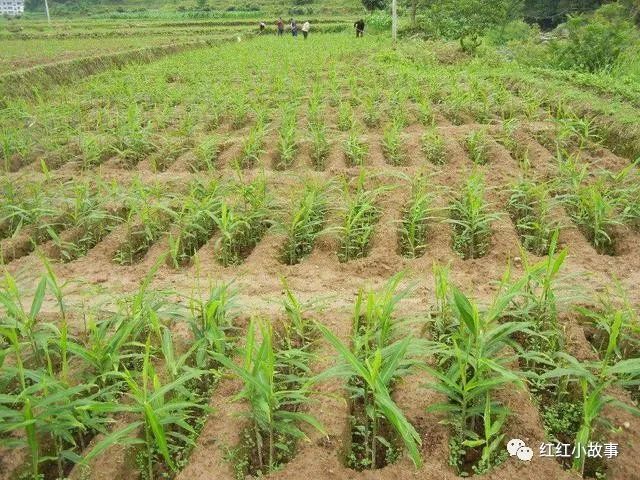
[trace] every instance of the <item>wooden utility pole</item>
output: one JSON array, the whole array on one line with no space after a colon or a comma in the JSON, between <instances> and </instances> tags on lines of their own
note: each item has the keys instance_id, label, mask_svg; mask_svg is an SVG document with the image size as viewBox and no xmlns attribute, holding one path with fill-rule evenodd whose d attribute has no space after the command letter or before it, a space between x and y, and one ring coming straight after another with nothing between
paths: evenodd
<instances>
[{"instance_id":1,"label":"wooden utility pole","mask_svg":"<svg viewBox=\"0 0 640 480\"><path fill-rule=\"evenodd\" d=\"M397 0L392 0L392 38L394 42L395 43L397 39Z\"/></svg>"}]
</instances>

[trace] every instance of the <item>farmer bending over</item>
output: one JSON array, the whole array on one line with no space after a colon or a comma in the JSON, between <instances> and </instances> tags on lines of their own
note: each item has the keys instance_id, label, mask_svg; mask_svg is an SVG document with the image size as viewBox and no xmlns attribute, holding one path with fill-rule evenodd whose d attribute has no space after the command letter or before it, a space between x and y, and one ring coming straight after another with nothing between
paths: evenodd
<instances>
[{"instance_id":1,"label":"farmer bending over","mask_svg":"<svg viewBox=\"0 0 640 480\"><path fill-rule=\"evenodd\" d=\"M310 23L307 19L307 21L305 21L301 29L303 34L304 39L306 40L308 36L310 28Z\"/></svg>"}]
</instances>

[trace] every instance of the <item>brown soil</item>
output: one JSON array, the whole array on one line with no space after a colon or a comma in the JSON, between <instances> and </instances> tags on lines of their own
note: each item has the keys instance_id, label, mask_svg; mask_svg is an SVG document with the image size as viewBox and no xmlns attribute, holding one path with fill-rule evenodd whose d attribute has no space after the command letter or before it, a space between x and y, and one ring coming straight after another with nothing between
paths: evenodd
<instances>
[{"instance_id":1,"label":"brown soil","mask_svg":"<svg viewBox=\"0 0 640 480\"><path fill-rule=\"evenodd\" d=\"M391 167L385 162L380 145L381 129L368 130L369 155L364 165L372 175L369 183L397 185L381 197L382 212L368 257L346 263L338 262L336 234L330 232L322 235L310 256L295 266L284 265L277 259L283 237L270 230L240 266L224 268L215 260L215 235L197 252L190 264L177 269L161 264L151 286L191 294L196 278L201 285L233 280L239 289L243 317L277 315L283 290L278 277L283 276L302 301L320 298L322 306L316 317L345 340L350 335L352 306L359 287L381 287L395 272L406 271L407 279L416 283L414 294L400 306L401 313L424 315L434 303L432 263L450 264L453 283L482 303L489 301L510 259L514 276L522 273L520 244L515 229L504 211L508 193L505 187L522 175L519 165L500 144L492 144L488 165L474 167L461 145L464 136L478 124L453 126L437 113L438 126L447 144L447 163L438 167L423 160L419 139L424 128L414 123L406 129L407 166ZM296 456L283 469L268 476L273 479L458 479L448 464L449 431L438 414L425 413L426 407L442 399L437 394L422 387L429 379L422 373L399 383L394 396L422 436L424 466L417 471L405 455L397 463L375 471L357 472L347 469L341 461L348 432L348 407L339 380L320 384L313 412L325 426L326 436L309 429L309 440L300 442ZM432 225L427 250L421 258L409 260L397 254L397 224L403 206L409 195L409 186L400 176L428 175L437 194L436 205L444 208L472 169L476 168L484 173L493 210L505 213L495 225L488 255L474 260L463 260L451 249L451 226L439 222ZM599 256L561 209L553 213L562 221L560 244L569 250L560 284L586 302L617 278L629 293L635 305L640 301L640 233L628 230L619 236L618 256ZM138 263L120 266L112 261L114 251L123 239L123 230L116 228L84 257L68 263L54 263L54 269L61 281L74 281L65 286L69 308L79 309L90 291L93 303L109 299L112 294L133 292L169 246L166 236L155 243ZM226 460L228 449L237 445L244 421L236 416L246 407L230 399L241 388L237 380L225 379L216 389L210 402L214 412L209 416L186 468L177 477L182 480L232 480L234 467ZM292 197L306 178L333 180L356 177L360 169L346 167L342 150L343 133L331 130L332 144L325 171L313 171L308 149L302 142L293 166L284 172L273 171L274 133L267 137L268 150L259 165L244 172L248 180L263 169L270 189L282 204ZM228 145L220 155L218 172L190 172L190 152L186 152L165 171L154 173L144 161L135 167L144 173L144 180L165 183L168 189L183 189L192 178L214 176L226 179L234 178L233 167L249 125L234 133L226 122L217 129L230 135ZM605 415L621 430L607 434L607 440L620 442L620 456L608 462L608 480L630 480L640 478L636 466L640 451L640 421L618 409L609 409ZM503 391L503 399L515 413L507 424L507 438L521 437L536 451L544 436L541 420L527 390ZM576 475L566 471L553 459L535 457L530 464L511 458L483 478L499 480L577 479ZM10 272L19 272L25 287L34 286L43 269L39 257L15 247L23 255L10 255L6 239L1 246ZM572 353L581 359L593 358L593 352L578 321L565 308L561 320ZM529 134L525 135L534 176L547 180L556 174L552 154ZM134 469L123 454L105 457L89 478L135 478ZM109 161L99 167L102 179L128 185L134 172ZM626 162L605 149L594 152L594 166L620 170ZM315 372L331 364L336 354L325 344L320 342ZM91 174L80 170L68 172L62 170L50 173L54 179L73 174L79 176ZM331 225L340 220L335 210L328 219ZM19 176L41 177L35 169ZM4 463L11 460L0 453Z\"/></svg>"}]
</instances>

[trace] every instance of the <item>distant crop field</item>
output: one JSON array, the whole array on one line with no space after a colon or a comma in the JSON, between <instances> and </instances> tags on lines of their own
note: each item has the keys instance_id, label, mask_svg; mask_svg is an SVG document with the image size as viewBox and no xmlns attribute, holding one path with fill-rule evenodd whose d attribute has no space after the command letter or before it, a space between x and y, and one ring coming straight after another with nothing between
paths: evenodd
<instances>
[{"instance_id":1,"label":"distant crop field","mask_svg":"<svg viewBox=\"0 0 640 480\"><path fill-rule=\"evenodd\" d=\"M219 39L242 37L253 37L259 33L259 20L255 19L221 19L178 21L84 20L76 19L55 22L50 25L40 20L36 21L30 20L0 24L0 66L5 68L2 73L14 73L18 70L31 67L87 57L97 57L130 50L173 44L182 44L203 41L213 42ZM314 30L328 32L344 30L349 24L343 18L313 18ZM275 18L269 18L269 23L263 34L275 34Z\"/></svg>"},{"instance_id":2,"label":"distant crop field","mask_svg":"<svg viewBox=\"0 0 640 480\"><path fill-rule=\"evenodd\" d=\"M640 106L635 87L521 66L498 56L480 58L462 53L454 43L410 39L394 44L384 36L323 32L319 21L308 36L236 35L237 24L230 40L83 76L69 85L39 86L34 95L6 95L0 107L0 256L3 273L0 289L0 480L19 478L269 479L452 479L478 475L488 479L634 479L640 454L640 420L629 411L639 405L638 315L640 260ZM141 32L164 29L186 39L190 26L145 25L129 38L0 40L0 67L18 68L85 55L155 45L165 37ZM576 441L600 446L601 455L541 455L546 445L571 445ZM531 448L532 459L508 454L512 438ZM126 28L104 24L96 32Z\"/></svg>"},{"instance_id":3,"label":"distant crop field","mask_svg":"<svg viewBox=\"0 0 640 480\"><path fill-rule=\"evenodd\" d=\"M71 39L67 40L53 39L27 40L4 40L0 41L3 50L0 59L0 67L7 70L28 68L35 66L96 55L96 51L101 55L151 46L162 45L178 41L187 41L185 37L179 36L157 37L134 36L136 37L114 38L106 40L102 39Z\"/></svg>"}]
</instances>

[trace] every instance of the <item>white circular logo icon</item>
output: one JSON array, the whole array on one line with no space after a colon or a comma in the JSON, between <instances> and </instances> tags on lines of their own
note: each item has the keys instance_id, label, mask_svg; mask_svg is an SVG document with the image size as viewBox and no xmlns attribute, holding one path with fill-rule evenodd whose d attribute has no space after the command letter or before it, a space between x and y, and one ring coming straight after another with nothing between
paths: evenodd
<instances>
[{"instance_id":1,"label":"white circular logo icon","mask_svg":"<svg viewBox=\"0 0 640 480\"><path fill-rule=\"evenodd\" d=\"M507 444L507 450L510 456L517 456L517 458L523 461L531 461L533 457L533 450L527 446L523 440L515 438L510 440Z\"/></svg>"},{"instance_id":2,"label":"white circular logo icon","mask_svg":"<svg viewBox=\"0 0 640 480\"><path fill-rule=\"evenodd\" d=\"M520 460L530 462L533 457L533 451L530 447L523 446L517 450L517 456Z\"/></svg>"},{"instance_id":3,"label":"white circular logo icon","mask_svg":"<svg viewBox=\"0 0 640 480\"><path fill-rule=\"evenodd\" d=\"M507 444L507 449L510 456L516 456L519 449L526 446L525 442L523 440L519 439L511 439Z\"/></svg>"}]
</instances>

